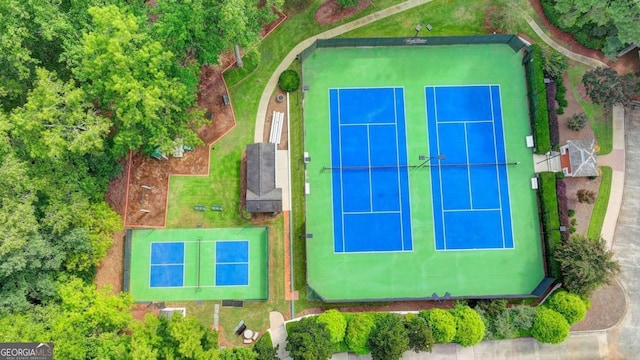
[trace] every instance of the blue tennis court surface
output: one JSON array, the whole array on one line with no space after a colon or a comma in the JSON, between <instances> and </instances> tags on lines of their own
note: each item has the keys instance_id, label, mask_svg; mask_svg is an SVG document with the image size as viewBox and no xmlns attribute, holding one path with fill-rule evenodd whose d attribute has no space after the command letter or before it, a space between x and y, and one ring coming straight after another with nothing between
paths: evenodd
<instances>
[{"instance_id":1,"label":"blue tennis court surface","mask_svg":"<svg viewBox=\"0 0 640 360\"><path fill-rule=\"evenodd\" d=\"M245 286L249 284L249 245L248 241L216 241L215 278L216 286Z\"/></svg>"},{"instance_id":2,"label":"blue tennis court surface","mask_svg":"<svg viewBox=\"0 0 640 360\"><path fill-rule=\"evenodd\" d=\"M331 135L331 160L334 239L334 252L343 252L412 251L408 171L403 88L350 88L329 90Z\"/></svg>"},{"instance_id":3,"label":"blue tennis court surface","mask_svg":"<svg viewBox=\"0 0 640 360\"><path fill-rule=\"evenodd\" d=\"M165 243L151 243L151 256L150 287L182 287L184 282L184 242L167 242Z\"/></svg>"},{"instance_id":4,"label":"blue tennis court surface","mask_svg":"<svg viewBox=\"0 0 640 360\"><path fill-rule=\"evenodd\" d=\"M511 218L505 146L504 141L499 85L484 85L482 86L442 86L425 88L430 149L446 156L446 160L441 162L442 166L431 167L435 240L437 250L486 249L514 248Z\"/></svg>"}]
</instances>

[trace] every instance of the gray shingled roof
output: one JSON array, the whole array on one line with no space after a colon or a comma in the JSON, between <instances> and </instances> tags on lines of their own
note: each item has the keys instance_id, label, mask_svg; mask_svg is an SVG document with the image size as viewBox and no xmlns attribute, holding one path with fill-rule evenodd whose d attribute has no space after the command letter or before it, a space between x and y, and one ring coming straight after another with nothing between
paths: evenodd
<instances>
[{"instance_id":1,"label":"gray shingled roof","mask_svg":"<svg viewBox=\"0 0 640 360\"><path fill-rule=\"evenodd\" d=\"M569 153L569 157L572 171L571 176L576 177L598 176L599 175L597 163L596 159L595 140L567 140L567 149Z\"/></svg>"},{"instance_id":2,"label":"gray shingled roof","mask_svg":"<svg viewBox=\"0 0 640 360\"><path fill-rule=\"evenodd\" d=\"M247 181L246 206L248 212L277 212L282 211L282 189L276 187L276 145L271 143L257 143L247 145Z\"/></svg>"}]
</instances>

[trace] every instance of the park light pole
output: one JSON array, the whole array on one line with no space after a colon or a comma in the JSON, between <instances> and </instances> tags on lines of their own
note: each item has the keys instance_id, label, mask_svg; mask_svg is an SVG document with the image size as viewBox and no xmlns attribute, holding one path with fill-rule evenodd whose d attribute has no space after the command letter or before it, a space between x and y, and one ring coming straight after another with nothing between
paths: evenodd
<instances>
[{"instance_id":1,"label":"park light pole","mask_svg":"<svg viewBox=\"0 0 640 360\"><path fill-rule=\"evenodd\" d=\"M419 160L424 161L421 163L416 167L417 169L423 167L433 159L444 160L446 159L446 156L444 154L440 154L436 156L433 156L419 155Z\"/></svg>"},{"instance_id":2,"label":"park light pole","mask_svg":"<svg viewBox=\"0 0 640 360\"><path fill-rule=\"evenodd\" d=\"M423 26L429 31L433 30L431 25L424 22L421 22L415 26L415 30L416 32L414 36L415 37L417 37L419 32L422 30Z\"/></svg>"}]
</instances>

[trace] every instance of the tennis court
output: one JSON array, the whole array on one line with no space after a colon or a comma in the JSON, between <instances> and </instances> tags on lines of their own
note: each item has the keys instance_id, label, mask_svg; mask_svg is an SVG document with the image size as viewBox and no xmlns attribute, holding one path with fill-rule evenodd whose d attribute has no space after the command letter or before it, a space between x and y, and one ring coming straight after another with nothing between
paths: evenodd
<instances>
[{"instance_id":1,"label":"tennis court","mask_svg":"<svg viewBox=\"0 0 640 360\"><path fill-rule=\"evenodd\" d=\"M496 85L477 85L475 86L442 86L425 88L428 127L429 131L429 147L446 156L439 166L431 167L436 250L489 249L514 248L512 229L507 167L518 164L506 162L500 98L500 87Z\"/></svg>"},{"instance_id":2,"label":"tennis court","mask_svg":"<svg viewBox=\"0 0 640 360\"><path fill-rule=\"evenodd\" d=\"M333 179L334 245L336 252L402 251L411 250L411 224L409 206L408 176L405 129L404 124L404 100L402 88L359 88L355 89L330 89L331 123L331 168L327 169L331 171ZM356 105L367 104L366 111Z\"/></svg>"},{"instance_id":3,"label":"tennis court","mask_svg":"<svg viewBox=\"0 0 640 360\"><path fill-rule=\"evenodd\" d=\"M446 294L456 297L527 296L544 277L536 194L529 184L534 173L531 152L524 141L530 130L522 54L503 44L469 45L395 46L317 48L303 61L305 149L312 160L306 164L306 178L310 191L306 196L306 220L307 282L311 291L325 301L335 301L438 298Z\"/></svg>"},{"instance_id":4,"label":"tennis court","mask_svg":"<svg viewBox=\"0 0 640 360\"><path fill-rule=\"evenodd\" d=\"M226 299L261 300L268 298L267 228L226 228L224 229L174 229L128 230L127 242L128 252L126 263L130 263L129 276L129 289L135 301L205 300Z\"/></svg>"}]
</instances>

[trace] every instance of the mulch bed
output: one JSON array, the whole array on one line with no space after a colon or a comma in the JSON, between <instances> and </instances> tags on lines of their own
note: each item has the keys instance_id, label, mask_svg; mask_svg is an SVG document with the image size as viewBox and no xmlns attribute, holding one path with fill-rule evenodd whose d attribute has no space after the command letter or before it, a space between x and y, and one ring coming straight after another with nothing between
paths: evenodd
<instances>
[{"instance_id":1,"label":"mulch bed","mask_svg":"<svg viewBox=\"0 0 640 360\"><path fill-rule=\"evenodd\" d=\"M359 0L358 7L350 7L344 8L340 6L336 0L328 0L323 2L314 14L314 21L320 25L326 25L331 24L356 14L365 9L373 3L368 0Z\"/></svg>"}]
</instances>

